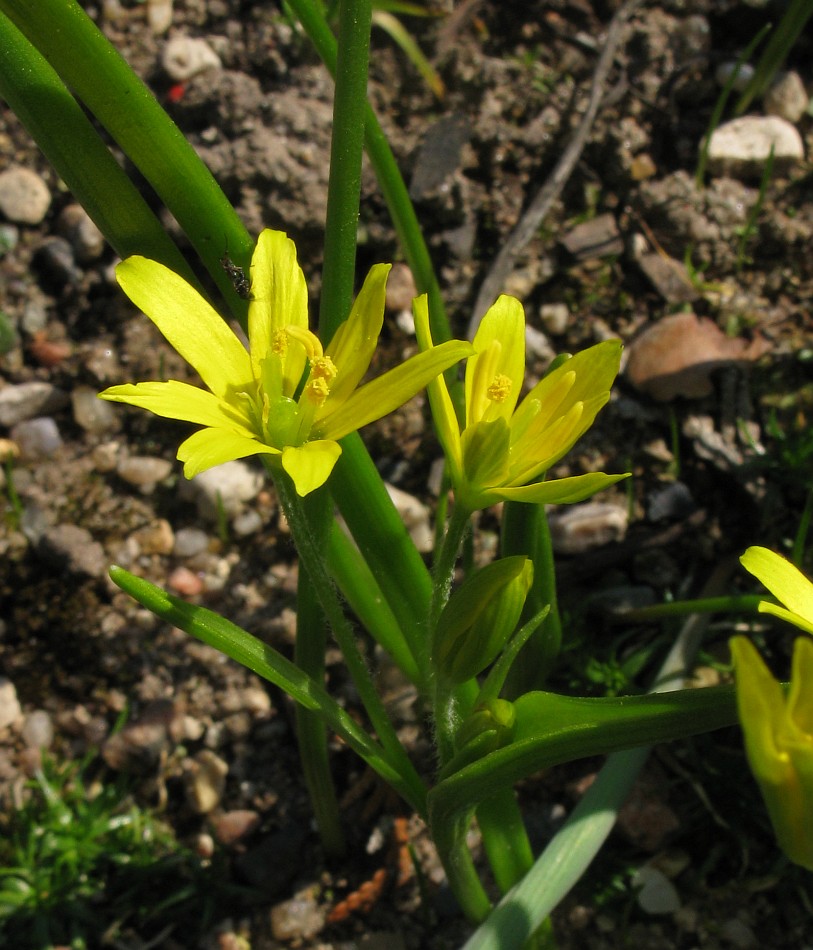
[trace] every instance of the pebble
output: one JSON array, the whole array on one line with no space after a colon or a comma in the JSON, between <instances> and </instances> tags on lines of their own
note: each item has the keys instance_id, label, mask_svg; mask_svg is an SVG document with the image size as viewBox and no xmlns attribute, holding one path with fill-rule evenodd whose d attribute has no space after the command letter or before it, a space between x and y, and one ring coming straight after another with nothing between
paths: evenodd
<instances>
[{"instance_id":1,"label":"pebble","mask_svg":"<svg viewBox=\"0 0 813 950\"><path fill-rule=\"evenodd\" d=\"M116 412L112 404L98 398L97 390L89 386L77 386L71 394L74 421L85 431L97 435L101 435L118 430L120 426L120 416Z\"/></svg>"},{"instance_id":2,"label":"pebble","mask_svg":"<svg viewBox=\"0 0 813 950\"><path fill-rule=\"evenodd\" d=\"M218 69L222 66L220 59L208 43L203 39L184 36L178 36L170 39L167 43L162 56L162 64L165 71L174 81L179 82L187 81L196 75L210 69Z\"/></svg>"},{"instance_id":3,"label":"pebble","mask_svg":"<svg viewBox=\"0 0 813 950\"><path fill-rule=\"evenodd\" d=\"M137 720L129 723L119 732L112 735L102 745L102 756L107 765L114 770L143 775L153 774L159 766L162 756L169 747L170 738L182 721L172 700L161 699L150 702Z\"/></svg>"},{"instance_id":4,"label":"pebble","mask_svg":"<svg viewBox=\"0 0 813 950\"><path fill-rule=\"evenodd\" d=\"M170 523L164 519L157 520L136 530L132 536L139 546L142 554L169 555L173 549L174 543L174 534Z\"/></svg>"},{"instance_id":5,"label":"pebble","mask_svg":"<svg viewBox=\"0 0 813 950\"><path fill-rule=\"evenodd\" d=\"M763 105L767 114L777 116L794 124L799 122L807 111L810 101L801 78L798 73L792 71L778 74L763 97Z\"/></svg>"},{"instance_id":6,"label":"pebble","mask_svg":"<svg viewBox=\"0 0 813 950\"><path fill-rule=\"evenodd\" d=\"M541 305L539 312L540 319L546 331L554 335L561 335L566 331L569 319L570 312L567 304L560 302L552 302Z\"/></svg>"},{"instance_id":7,"label":"pebble","mask_svg":"<svg viewBox=\"0 0 813 950\"><path fill-rule=\"evenodd\" d=\"M411 311L413 299L419 295L412 272L407 264L399 262L392 265L388 278L386 288L386 308L392 312Z\"/></svg>"},{"instance_id":8,"label":"pebble","mask_svg":"<svg viewBox=\"0 0 813 950\"><path fill-rule=\"evenodd\" d=\"M228 764L211 750L204 749L198 752L192 759L188 760L184 777L184 786L187 803L196 814L207 814L215 809L221 800L225 789L226 777L228 773Z\"/></svg>"},{"instance_id":9,"label":"pebble","mask_svg":"<svg viewBox=\"0 0 813 950\"><path fill-rule=\"evenodd\" d=\"M11 224L0 224L0 258L15 248L19 239L19 229L15 226Z\"/></svg>"},{"instance_id":10,"label":"pebble","mask_svg":"<svg viewBox=\"0 0 813 950\"><path fill-rule=\"evenodd\" d=\"M525 332L526 353L541 360L551 361L555 356L555 351L545 333L534 327L526 323Z\"/></svg>"},{"instance_id":11,"label":"pebble","mask_svg":"<svg viewBox=\"0 0 813 950\"><path fill-rule=\"evenodd\" d=\"M4 729L16 721L22 714L21 707L17 697L16 689L11 681L4 677L0 677L0 729Z\"/></svg>"},{"instance_id":12,"label":"pebble","mask_svg":"<svg viewBox=\"0 0 813 950\"><path fill-rule=\"evenodd\" d=\"M753 950L759 946L760 942L751 927L743 921L737 918L733 918L721 924L719 932L722 940L739 950Z\"/></svg>"},{"instance_id":13,"label":"pebble","mask_svg":"<svg viewBox=\"0 0 813 950\"><path fill-rule=\"evenodd\" d=\"M731 88L736 92L743 92L754 76L754 67L747 63L741 63L732 84ZM730 79L737 69L737 63L733 61L727 61L720 64L717 68L715 74L715 78L718 85L722 88L726 86Z\"/></svg>"},{"instance_id":14,"label":"pebble","mask_svg":"<svg viewBox=\"0 0 813 950\"><path fill-rule=\"evenodd\" d=\"M112 441L95 446L92 453L93 463L96 471L100 473L109 473L115 471L118 459L122 448L118 442Z\"/></svg>"},{"instance_id":15,"label":"pebble","mask_svg":"<svg viewBox=\"0 0 813 950\"><path fill-rule=\"evenodd\" d=\"M46 279L60 288L68 284L77 284L81 279L81 272L77 266L72 246L64 237L52 236L43 240L36 254L36 260Z\"/></svg>"},{"instance_id":16,"label":"pebble","mask_svg":"<svg viewBox=\"0 0 813 950\"><path fill-rule=\"evenodd\" d=\"M37 333L45 330L48 322L47 299L42 295L37 294L26 301L20 323L22 330L32 336Z\"/></svg>"},{"instance_id":17,"label":"pebble","mask_svg":"<svg viewBox=\"0 0 813 950\"><path fill-rule=\"evenodd\" d=\"M155 490L156 484L169 476L173 468L172 463L164 459L147 456L130 456L119 461L116 468L118 476L124 481L136 487L145 495L150 494Z\"/></svg>"},{"instance_id":18,"label":"pebble","mask_svg":"<svg viewBox=\"0 0 813 950\"><path fill-rule=\"evenodd\" d=\"M264 478L261 472L239 461L230 461L201 473L188 482L182 481L179 487L182 497L190 497L196 502L200 516L208 521L216 523L219 517L218 509L220 505L228 518L233 518L242 511L246 503L256 498L263 487Z\"/></svg>"},{"instance_id":19,"label":"pebble","mask_svg":"<svg viewBox=\"0 0 813 950\"><path fill-rule=\"evenodd\" d=\"M185 567L181 566L174 569L168 577L167 584L170 589L181 596L188 598L196 596L202 593L205 585L203 579L196 573Z\"/></svg>"},{"instance_id":20,"label":"pebble","mask_svg":"<svg viewBox=\"0 0 813 950\"><path fill-rule=\"evenodd\" d=\"M645 866L637 870L632 880L632 886L640 889L637 896L637 901L642 910L651 915L671 914L677 912L681 906L680 897L675 887L662 871L650 866Z\"/></svg>"},{"instance_id":21,"label":"pebble","mask_svg":"<svg viewBox=\"0 0 813 950\"><path fill-rule=\"evenodd\" d=\"M34 225L42 222L50 206L51 200L50 190L44 180L36 172L21 166L14 166L0 174L0 211L10 222Z\"/></svg>"},{"instance_id":22,"label":"pebble","mask_svg":"<svg viewBox=\"0 0 813 950\"><path fill-rule=\"evenodd\" d=\"M65 406L69 400L67 394L50 383L42 381L32 381L8 386L0 390L0 425L9 427L41 415L57 411Z\"/></svg>"},{"instance_id":23,"label":"pebble","mask_svg":"<svg viewBox=\"0 0 813 950\"><path fill-rule=\"evenodd\" d=\"M708 166L710 173L744 179L761 179L772 147L774 151L774 174L784 174L804 160L804 148L800 134L791 123L777 116L744 116L719 125L712 134L708 150Z\"/></svg>"},{"instance_id":24,"label":"pebble","mask_svg":"<svg viewBox=\"0 0 813 950\"><path fill-rule=\"evenodd\" d=\"M167 31L172 23L173 15L173 0L147 0L147 22L151 31L155 35L160 35Z\"/></svg>"},{"instance_id":25,"label":"pebble","mask_svg":"<svg viewBox=\"0 0 813 950\"><path fill-rule=\"evenodd\" d=\"M434 549L434 533L430 525L429 510L419 499L387 483L386 488L414 544L420 553L428 553Z\"/></svg>"},{"instance_id":26,"label":"pebble","mask_svg":"<svg viewBox=\"0 0 813 950\"><path fill-rule=\"evenodd\" d=\"M215 837L219 843L227 847L234 844L247 837L259 827L261 818L259 813L253 810L245 809L238 809L220 814L212 818L212 826Z\"/></svg>"},{"instance_id":27,"label":"pebble","mask_svg":"<svg viewBox=\"0 0 813 950\"><path fill-rule=\"evenodd\" d=\"M312 888L298 894L290 900L283 901L272 908L270 916L272 934L275 939L280 941L307 940L316 935L325 926L324 911L320 908Z\"/></svg>"},{"instance_id":28,"label":"pebble","mask_svg":"<svg viewBox=\"0 0 813 950\"><path fill-rule=\"evenodd\" d=\"M58 427L54 419L50 417L38 417L21 422L12 428L10 434L12 440L17 443L22 458L28 460L36 460L50 458L60 449L63 443Z\"/></svg>"},{"instance_id":29,"label":"pebble","mask_svg":"<svg viewBox=\"0 0 813 950\"><path fill-rule=\"evenodd\" d=\"M582 504L561 507L550 511L550 529L554 550L566 554L578 554L609 543L622 540L626 533L628 522L627 510L622 506L604 502L589 502Z\"/></svg>"},{"instance_id":30,"label":"pebble","mask_svg":"<svg viewBox=\"0 0 813 950\"><path fill-rule=\"evenodd\" d=\"M232 523L232 528L235 534L240 537L246 537L254 534L262 528L263 522L260 513L254 509L249 509L236 516Z\"/></svg>"},{"instance_id":31,"label":"pebble","mask_svg":"<svg viewBox=\"0 0 813 950\"><path fill-rule=\"evenodd\" d=\"M176 531L173 552L174 557L182 559L192 557L207 551L209 544L209 535L201 529L192 527L185 527Z\"/></svg>"},{"instance_id":32,"label":"pebble","mask_svg":"<svg viewBox=\"0 0 813 950\"><path fill-rule=\"evenodd\" d=\"M72 574L94 577L101 577L106 574L108 559L101 544L95 541L89 531L79 526L71 524L60 524L46 529L40 539L39 548L41 556L48 561Z\"/></svg>"},{"instance_id":33,"label":"pebble","mask_svg":"<svg viewBox=\"0 0 813 950\"><path fill-rule=\"evenodd\" d=\"M70 243L76 260L81 263L89 263L99 258L103 253L105 246L105 238L100 230L81 205L74 203L66 206L60 214L57 223L58 232Z\"/></svg>"},{"instance_id":34,"label":"pebble","mask_svg":"<svg viewBox=\"0 0 813 950\"><path fill-rule=\"evenodd\" d=\"M27 715L22 730L22 737L27 747L35 749L46 749L51 746L54 736L54 726L50 715L46 710L39 709L33 711Z\"/></svg>"}]
</instances>

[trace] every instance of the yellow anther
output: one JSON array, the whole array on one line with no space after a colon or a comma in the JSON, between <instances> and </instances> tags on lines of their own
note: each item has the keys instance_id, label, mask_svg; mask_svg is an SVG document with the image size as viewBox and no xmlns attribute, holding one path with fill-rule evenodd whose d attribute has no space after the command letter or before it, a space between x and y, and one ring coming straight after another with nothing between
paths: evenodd
<instances>
[{"instance_id":1,"label":"yellow anther","mask_svg":"<svg viewBox=\"0 0 813 950\"><path fill-rule=\"evenodd\" d=\"M308 359L312 361L323 357L323 351L321 343L316 335L309 330L305 328L294 325L289 325L285 327L285 332L289 338L295 340L301 344L305 350Z\"/></svg>"},{"instance_id":2,"label":"yellow anther","mask_svg":"<svg viewBox=\"0 0 813 950\"><path fill-rule=\"evenodd\" d=\"M511 378L504 374L497 374L487 389L487 395L490 400L494 402L500 403L504 402L511 392L512 386L512 382Z\"/></svg>"},{"instance_id":3,"label":"yellow anther","mask_svg":"<svg viewBox=\"0 0 813 950\"><path fill-rule=\"evenodd\" d=\"M324 380L329 384L336 378L338 371L335 365L329 356L322 356L310 360L311 378L314 380L318 379Z\"/></svg>"},{"instance_id":4,"label":"yellow anther","mask_svg":"<svg viewBox=\"0 0 813 950\"><path fill-rule=\"evenodd\" d=\"M329 394L329 386L327 381L323 378L312 378L305 387L304 394L309 402L318 407L323 405Z\"/></svg>"},{"instance_id":5,"label":"yellow anther","mask_svg":"<svg viewBox=\"0 0 813 950\"><path fill-rule=\"evenodd\" d=\"M285 357L288 347L288 336L284 330L276 330L271 344L271 351L281 357Z\"/></svg>"}]
</instances>

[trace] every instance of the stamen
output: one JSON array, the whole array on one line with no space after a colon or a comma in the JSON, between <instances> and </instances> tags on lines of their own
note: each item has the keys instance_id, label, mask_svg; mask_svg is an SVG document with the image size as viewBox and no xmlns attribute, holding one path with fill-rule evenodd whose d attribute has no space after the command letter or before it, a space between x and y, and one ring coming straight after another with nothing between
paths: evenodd
<instances>
[{"instance_id":1,"label":"stamen","mask_svg":"<svg viewBox=\"0 0 813 950\"><path fill-rule=\"evenodd\" d=\"M494 402L501 403L507 399L511 392L512 386L512 382L511 378L504 374L497 374L490 385L487 389L487 395L490 400Z\"/></svg>"},{"instance_id":2,"label":"stamen","mask_svg":"<svg viewBox=\"0 0 813 950\"><path fill-rule=\"evenodd\" d=\"M310 360L311 378L314 380L324 380L328 385L336 378L338 371L335 365L329 356L322 356Z\"/></svg>"},{"instance_id":3,"label":"stamen","mask_svg":"<svg viewBox=\"0 0 813 950\"><path fill-rule=\"evenodd\" d=\"M310 380L306 385L303 393L309 402L317 407L322 406L326 400L329 394L329 384L324 378L318 377Z\"/></svg>"},{"instance_id":4,"label":"stamen","mask_svg":"<svg viewBox=\"0 0 813 950\"><path fill-rule=\"evenodd\" d=\"M289 325L284 328L284 332L292 339L300 343L303 347L309 360L314 360L323 358L323 351L321 343L316 335L309 330L295 325Z\"/></svg>"},{"instance_id":5,"label":"stamen","mask_svg":"<svg viewBox=\"0 0 813 950\"><path fill-rule=\"evenodd\" d=\"M288 347L288 336L284 330L275 330L271 344L271 348L272 352L282 357L285 357Z\"/></svg>"}]
</instances>

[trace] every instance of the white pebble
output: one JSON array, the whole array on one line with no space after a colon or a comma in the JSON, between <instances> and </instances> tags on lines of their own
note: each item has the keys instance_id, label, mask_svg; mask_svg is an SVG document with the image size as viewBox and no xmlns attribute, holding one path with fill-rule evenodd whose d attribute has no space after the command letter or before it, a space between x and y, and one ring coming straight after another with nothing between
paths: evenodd
<instances>
[{"instance_id":1,"label":"white pebble","mask_svg":"<svg viewBox=\"0 0 813 950\"><path fill-rule=\"evenodd\" d=\"M22 458L30 460L49 458L62 446L63 442L56 423L52 417L40 417L24 421L13 427L10 434L13 441L17 443Z\"/></svg>"},{"instance_id":2,"label":"white pebble","mask_svg":"<svg viewBox=\"0 0 813 950\"><path fill-rule=\"evenodd\" d=\"M110 403L98 398L97 392L94 388L87 386L78 386L71 394L74 419L79 426L86 431L95 434L102 434L118 430L120 423L120 419Z\"/></svg>"},{"instance_id":3,"label":"white pebble","mask_svg":"<svg viewBox=\"0 0 813 950\"><path fill-rule=\"evenodd\" d=\"M43 414L55 411L63 407L67 402L66 394L50 383L42 381L33 381L7 386L0 391L0 425L8 427Z\"/></svg>"},{"instance_id":4,"label":"white pebble","mask_svg":"<svg viewBox=\"0 0 813 950\"><path fill-rule=\"evenodd\" d=\"M173 554L176 558L183 559L195 556L207 550L209 543L209 535L200 529L196 528L181 528L175 534L175 538L173 550Z\"/></svg>"},{"instance_id":5,"label":"white pebble","mask_svg":"<svg viewBox=\"0 0 813 950\"><path fill-rule=\"evenodd\" d=\"M206 41L202 39L184 36L173 37L168 41L163 53L162 62L165 71L175 82L182 82L190 79L194 76L209 69L219 69L221 65L220 59Z\"/></svg>"},{"instance_id":6,"label":"white pebble","mask_svg":"<svg viewBox=\"0 0 813 950\"><path fill-rule=\"evenodd\" d=\"M9 220L13 222L33 225L38 224L43 220L50 206L51 196L48 187L42 178L32 170L19 166L14 166L0 174L0 212Z\"/></svg>"},{"instance_id":7,"label":"white pebble","mask_svg":"<svg viewBox=\"0 0 813 950\"><path fill-rule=\"evenodd\" d=\"M54 737L54 729L50 714L46 710L38 709L27 715L22 730L22 739L29 748L40 749L49 749Z\"/></svg>"},{"instance_id":8,"label":"white pebble","mask_svg":"<svg viewBox=\"0 0 813 950\"><path fill-rule=\"evenodd\" d=\"M16 693L16 689L11 681L4 677L0 677L0 729L8 727L20 717L22 712Z\"/></svg>"},{"instance_id":9,"label":"white pebble","mask_svg":"<svg viewBox=\"0 0 813 950\"><path fill-rule=\"evenodd\" d=\"M163 459L144 456L133 456L121 460L117 466L117 474L123 480L136 487L144 494L148 494L153 491L157 483L168 477L172 470L172 463Z\"/></svg>"}]
</instances>

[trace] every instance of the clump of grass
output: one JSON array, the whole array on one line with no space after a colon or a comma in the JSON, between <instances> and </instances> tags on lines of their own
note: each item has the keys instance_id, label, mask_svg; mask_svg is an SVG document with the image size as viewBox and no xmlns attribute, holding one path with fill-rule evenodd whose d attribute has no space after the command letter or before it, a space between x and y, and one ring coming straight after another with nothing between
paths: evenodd
<instances>
[{"instance_id":1,"label":"clump of grass","mask_svg":"<svg viewBox=\"0 0 813 950\"><path fill-rule=\"evenodd\" d=\"M134 802L120 782L92 786L88 780L90 759L77 763L59 764L47 759L28 786L25 803L0 821L0 945L41 950L59 945L78 949L119 944L136 936L141 941L165 940L172 933L182 934L183 941L200 935L216 920L218 903L226 896L221 874L178 843L170 828Z\"/></svg>"}]
</instances>

